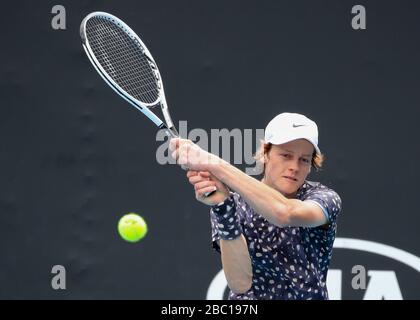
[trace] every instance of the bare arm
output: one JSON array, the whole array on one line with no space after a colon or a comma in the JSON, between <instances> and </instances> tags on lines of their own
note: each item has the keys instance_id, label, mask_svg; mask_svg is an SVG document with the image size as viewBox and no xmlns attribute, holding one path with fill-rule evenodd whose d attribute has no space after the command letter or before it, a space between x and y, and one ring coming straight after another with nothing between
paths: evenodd
<instances>
[{"instance_id":1,"label":"bare arm","mask_svg":"<svg viewBox=\"0 0 420 320\"><path fill-rule=\"evenodd\" d=\"M235 293L245 293L252 287L252 267L247 245L246 241L243 235L240 235L239 237L233 240L220 240L221 258L223 269L230 289Z\"/></svg>"},{"instance_id":2,"label":"bare arm","mask_svg":"<svg viewBox=\"0 0 420 320\"><path fill-rule=\"evenodd\" d=\"M288 199L276 190L257 180L247 175L240 170L226 162L222 160L213 164L209 164L208 170L218 179L223 183L240 194L244 198L247 203L274 225L281 226L317 226L327 223L326 217L319 206L311 202L306 202L295 199Z\"/></svg>"},{"instance_id":3,"label":"bare arm","mask_svg":"<svg viewBox=\"0 0 420 320\"><path fill-rule=\"evenodd\" d=\"M221 259L224 272L230 289L235 293L245 293L252 287L252 266L246 241L246 240L242 234L240 236L232 240L225 240L221 239L219 243L221 252ZM195 193L197 199L205 204L213 206L226 200L229 195L229 190L219 181L212 176L207 172L202 172L188 171L187 176L191 184L194 185ZM214 186L218 189L211 197L205 197L204 194L214 190Z\"/></svg>"},{"instance_id":4,"label":"bare arm","mask_svg":"<svg viewBox=\"0 0 420 320\"><path fill-rule=\"evenodd\" d=\"M218 157L203 150L198 146L188 140L180 139L172 139L170 146L173 151L173 157L179 161L179 163L195 170L208 171L223 184L234 190L242 196L247 203L274 225L281 226L317 226L322 225L328 222L321 208L316 204L312 202L306 202L295 199L289 199L284 196L278 191L247 175L240 170Z\"/></svg>"}]
</instances>

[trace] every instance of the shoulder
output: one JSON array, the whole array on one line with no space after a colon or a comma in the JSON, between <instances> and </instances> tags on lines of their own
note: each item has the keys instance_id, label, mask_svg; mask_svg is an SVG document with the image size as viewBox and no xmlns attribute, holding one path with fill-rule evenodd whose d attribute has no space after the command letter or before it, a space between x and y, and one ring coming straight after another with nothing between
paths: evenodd
<instances>
[{"instance_id":1,"label":"shoulder","mask_svg":"<svg viewBox=\"0 0 420 320\"><path fill-rule=\"evenodd\" d=\"M341 198L337 192L331 188L324 185L319 182L306 181L299 190L297 196L298 200L316 202L323 210L327 217L328 221L333 221L342 208L342 202Z\"/></svg>"},{"instance_id":2,"label":"shoulder","mask_svg":"<svg viewBox=\"0 0 420 320\"><path fill-rule=\"evenodd\" d=\"M320 182L309 181L305 181L301 188L300 188L298 192L298 197L302 200L304 200L309 196L314 194L318 194L330 197L334 197L341 200L340 196L339 195L336 191L329 187L320 183Z\"/></svg>"}]
</instances>

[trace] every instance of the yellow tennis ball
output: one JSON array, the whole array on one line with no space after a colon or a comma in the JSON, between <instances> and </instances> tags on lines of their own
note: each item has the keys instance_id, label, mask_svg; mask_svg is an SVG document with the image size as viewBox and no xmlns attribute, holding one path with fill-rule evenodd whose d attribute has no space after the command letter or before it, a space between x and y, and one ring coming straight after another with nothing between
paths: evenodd
<instances>
[{"instance_id":1,"label":"yellow tennis ball","mask_svg":"<svg viewBox=\"0 0 420 320\"><path fill-rule=\"evenodd\" d=\"M146 223L142 217L134 213L130 213L125 215L119 220L118 227L118 231L121 237L125 240L129 242L136 242L142 239L147 233L148 229Z\"/></svg>"}]
</instances>

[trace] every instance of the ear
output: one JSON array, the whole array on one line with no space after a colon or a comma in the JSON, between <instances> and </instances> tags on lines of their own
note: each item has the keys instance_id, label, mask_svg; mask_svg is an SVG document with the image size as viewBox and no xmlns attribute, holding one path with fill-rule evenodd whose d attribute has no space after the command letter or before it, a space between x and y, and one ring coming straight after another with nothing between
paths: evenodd
<instances>
[{"instance_id":1,"label":"ear","mask_svg":"<svg viewBox=\"0 0 420 320\"><path fill-rule=\"evenodd\" d=\"M268 153L264 153L264 155L262 161L264 164L268 162Z\"/></svg>"}]
</instances>

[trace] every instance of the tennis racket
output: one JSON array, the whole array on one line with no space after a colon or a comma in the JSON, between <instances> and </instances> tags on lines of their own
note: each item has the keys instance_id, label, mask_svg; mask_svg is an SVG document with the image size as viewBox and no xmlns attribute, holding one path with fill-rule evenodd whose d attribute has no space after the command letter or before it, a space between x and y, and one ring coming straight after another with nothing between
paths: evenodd
<instances>
[{"instance_id":1,"label":"tennis racket","mask_svg":"<svg viewBox=\"0 0 420 320\"><path fill-rule=\"evenodd\" d=\"M131 28L118 18L105 12L93 12L86 16L81 23L80 32L83 47L90 61L101 76L112 89L148 118L160 129L164 129L166 134L171 137L178 137L179 135L173 124L166 102L162 80L159 70L155 61L146 46ZM151 109L160 106L165 122L163 122Z\"/></svg>"},{"instance_id":2,"label":"tennis racket","mask_svg":"<svg viewBox=\"0 0 420 320\"><path fill-rule=\"evenodd\" d=\"M125 23L113 15L103 12L92 12L83 19L80 28L80 33L83 47L90 61L101 76L109 86L123 98L153 122L159 129L163 129L168 137L179 137L178 132L174 126L167 105L161 76L156 63L148 49L138 35ZM165 123L151 110L156 107L160 107ZM208 193L207 196L213 193Z\"/></svg>"}]
</instances>

